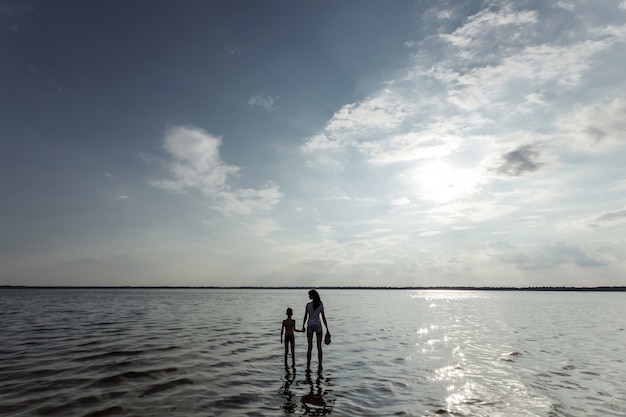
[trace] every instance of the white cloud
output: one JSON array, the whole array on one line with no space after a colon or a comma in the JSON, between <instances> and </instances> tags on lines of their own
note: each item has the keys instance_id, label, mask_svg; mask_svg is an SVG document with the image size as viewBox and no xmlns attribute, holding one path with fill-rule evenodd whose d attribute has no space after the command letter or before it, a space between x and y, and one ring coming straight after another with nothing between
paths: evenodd
<instances>
[{"instance_id":1,"label":"white cloud","mask_svg":"<svg viewBox=\"0 0 626 417\"><path fill-rule=\"evenodd\" d=\"M559 44L542 43L531 32L540 19L537 11L514 11L510 5L500 10L485 10L470 18L467 23L443 38L456 48L432 66L423 66L421 51L415 58L415 67L407 69L405 74L361 102L347 105L338 110L319 133L308 138L302 148L309 164L314 162L337 167L334 172L340 172L347 163L340 154L350 149L356 150L371 162L386 164L453 157L467 141L478 137L475 129L504 129L507 119L523 115L548 114L553 110L553 97L579 87L586 79L586 73L595 63L595 57L621 39L615 30L592 33L588 39ZM490 60L483 61L479 52L492 50ZM434 81L442 88L425 90ZM511 157L523 152L513 147ZM495 29L503 31L499 37L493 38ZM547 148L541 152L541 158L548 157ZM537 132L522 132L522 135L537 135ZM447 100L441 100L441 94L447 94ZM526 31L520 35L521 27Z\"/></svg>"},{"instance_id":2,"label":"white cloud","mask_svg":"<svg viewBox=\"0 0 626 417\"><path fill-rule=\"evenodd\" d=\"M257 219L253 222L244 222L243 225L249 229L255 236L265 237L272 233L281 229L277 222L272 219L266 218L260 218L262 219Z\"/></svg>"},{"instance_id":3,"label":"white cloud","mask_svg":"<svg viewBox=\"0 0 626 417\"><path fill-rule=\"evenodd\" d=\"M279 108L276 104L277 100L281 97L277 96L273 96L262 93L252 96L247 102L252 106L260 107L268 111L274 111Z\"/></svg>"},{"instance_id":4,"label":"white cloud","mask_svg":"<svg viewBox=\"0 0 626 417\"><path fill-rule=\"evenodd\" d=\"M410 200L408 198L404 197L400 197L398 198L392 199L390 203L393 206L399 207L406 206L410 204Z\"/></svg>"},{"instance_id":5,"label":"white cloud","mask_svg":"<svg viewBox=\"0 0 626 417\"><path fill-rule=\"evenodd\" d=\"M476 200L474 201L463 201L450 204L440 205L423 212L425 219L431 223L441 226L451 225L462 222L476 224L504 217L519 210L519 206L511 203L501 202L495 198L487 201Z\"/></svg>"},{"instance_id":6,"label":"white cloud","mask_svg":"<svg viewBox=\"0 0 626 417\"><path fill-rule=\"evenodd\" d=\"M462 139L458 136L448 133L434 126L423 131L405 133L391 136L387 140L378 142L370 141L359 144L358 148L363 154L367 155L372 162L387 163L425 159L441 158L450 155L455 149L459 147Z\"/></svg>"},{"instance_id":7,"label":"white cloud","mask_svg":"<svg viewBox=\"0 0 626 417\"><path fill-rule=\"evenodd\" d=\"M449 87L449 101L466 110L475 110L496 105L516 107L528 101L525 97L536 97L539 92L548 89L554 93L579 85L586 71L594 62L593 57L598 53L607 49L612 44L611 40L604 39L585 41L567 46L545 45L527 46L516 54L505 57L497 64L477 67L469 71L456 69L449 63L439 64L431 74ZM506 107L499 110L504 111Z\"/></svg>"},{"instance_id":8,"label":"white cloud","mask_svg":"<svg viewBox=\"0 0 626 417\"><path fill-rule=\"evenodd\" d=\"M441 35L441 37L456 46L463 47L469 46L477 40L498 35L497 29L503 26L521 26L536 23L538 18L536 11L527 11L515 12L508 7L496 11L487 9L480 12L475 15L471 16L466 24L462 26L453 33L448 35Z\"/></svg>"},{"instance_id":9,"label":"white cloud","mask_svg":"<svg viewBox=\"0 0 626 417\"><path fill-rule=\"evenodd\" d=\"M219 151L222 142L221 138L213 135L197 127L183 126L179 126L169 129L166 133L163 143L163 148L168 154L170 159L165 165L172 178L163 180L151 180L150 184L157 187L173 191L182 192L189 190L199 190L213 201L212 207L226 215L237 215L242 216L253 215L259 212L271 210L280 202L282 195L277 184L268 181L261 189L244 188L240 189L232 189L228 183L229 177L239 172L241 168L228 164L222 160Z\"/></svg>"},{"instance_id":10,"label":"white cloud","mask_svg":"<svg viewBox=\"0 0 626 417\"><path fill-rule=\"evenodd\" d=\"M428 231L423 231L419 233L418 232L418 236L423 237L427 237L440 235L442 232L443 231L435 230L426 230Z\"/></svg>"},{"instance_id":11,"label":"white cloud","mask_svg":"<svg viewBox=\"0 0 626 417\"><path fill-rule=\"evenodd\" d=\"M558 0L556 4L556 6L570 11L574 11L576 6L575 5L574 3L569 1L563 0Z\"/></svg>"},{"instance_id":12,"label":"white cloud","mask_svg":"<svg viewBox=\"0 0 626 417\"><path fill-rule=\"evenodd\" d=\"M594 152L607 151L626 144L626 100L619 98L607 103L596 103L582 109L575 113L562 118L558 123L560 130L559 135L565 144L572 145L577 149Z\"/></svg>"},{"instance_id":13,"label":"white cloud","mask_svg":"<svg viewBox=\"0 0 626 417\"><path fill-rule=\"evenodd\" d=\"M251 215L263 211L267 211L273 209L280 201L283 195L276 184L270 182L260 189L240 189L215 193L214 198L216 204L212 207L226 215L241 215L239 216Z\"/></svg>"},{"instance_id":14,"label":"white cloud","mask_svg":"<svg viewBox=\"0 0 626 417\"><path fill-rule=\"evenodd\" d=\"M403 124L417 113L418 105L411 100L407 100L404 96L394 89L384 88L373 96L359 103L354 103L344 106L336 112L326 125L322 132L307 139L303 149L308 152L345 149L349 147L356 147L367 153L370 146L376 146L374 141L386 138L386 136L401 128Z\"/></svg>"},{"instance_id":15,"label":"white cloud","mask_svg":"<svg viewBox=\"0 0 626 417\"><path fill-rule=\"evenodd\" d=\"M157 187L175 191L184 191L188 189L198 189L206 194L211 195L226 188L226 181L229 176L239 171L239 167L226 164L219 155L219 148L221 144L221 138L212 135L204 130L194 127L179 126L168 129L163 142L163 148L171 157L168 168L174 179L169 180L154 180L150 183Z\"/></svg>"}]
</instances>

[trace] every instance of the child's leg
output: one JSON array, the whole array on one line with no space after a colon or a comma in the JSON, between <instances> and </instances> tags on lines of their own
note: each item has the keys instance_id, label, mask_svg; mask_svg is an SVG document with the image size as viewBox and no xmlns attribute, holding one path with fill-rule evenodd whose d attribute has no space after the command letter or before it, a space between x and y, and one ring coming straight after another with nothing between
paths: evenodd
<instances>
[{"instance_id":1,"label":"child's leg","mask_svg":"<svg viewBox=\"0 0 626 417\"><path fill-rule=\"evenodd\" d=\"M289 346L289 342L288 338L285 338L284 345L284 362L286 368L287 366L288 356Z\"/></svg>"},{"instance_id":2,"label":"child's leg","mask_svg":"<svg viewBox=\"0 0 626 417\"><path fill-rule=\"evenodd\" d=\"M292 366L295 367L295 340L291 340L291 350L292 362Z\"/></svg>"}]
</instances>

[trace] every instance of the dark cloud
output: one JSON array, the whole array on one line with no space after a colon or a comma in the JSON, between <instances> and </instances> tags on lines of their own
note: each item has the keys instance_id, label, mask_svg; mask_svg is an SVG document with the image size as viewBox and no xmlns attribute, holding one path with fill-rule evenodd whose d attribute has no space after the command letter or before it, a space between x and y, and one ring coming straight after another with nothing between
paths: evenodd
<instances>
[{"instance_id":1,"label":"dark cloud","mask_svg":"<svg viewBox=\"0 0 626 417\"><path fill-rule=\"evenodd\" d=\"M607 135L607 132L600 128L590 126L585 129L584 132L588 136L592 139L593 143L597 143L602 141Z\"/></svg>"},{"instance_id":2,"label":"dark cloud","mask_svg":"<svg viewBox=\"0 0 626 417\"><path fill-rule=\"evenodd\" d=\"M525 145L519 147L515 150L507 153L502 156L503 163L498 167L496 169L498 173L513 176L520 176L526 173L535 172L545 164L540 161L540 153L536 146L532 145Z\"/></svg>"},{"instance_id":3,"label":"dark cloud","mask_svg":"<svg viewBox=\"0 0 626 417\"><path fill-rule=\"evenodd\" d=\"M578 266L585 267L591 267L603 265L603 263L590 257L575 245L568 244L564 242L553 242L544 246L544 250L556 261L560 263L572 263Z\"/></svg>"},{"instance_id":4,"label":"dark cloud","mask_svg":"<svg viewBox=\"0 0 626 417\"><path fill-rule=\"evenodd\" d=\"M560 241L552 242L536 247L518 247L506 242L499 241L490 243L490 248L497 252L493 256L502 262L516 265L519 269L526 270L540 270L553 268L560 265L573 264L580 267L594 267L606 264L590 256L577 246Z\"/></svg>"},{"instance_id":5,"label":"dark cloud","mask_svg":"<svg viewBox=\"0 0 626 417\"><path fill-rule=\"evenodd\" d=\"M597 218L597 221L604 222L613 222L617 221L624 220L626 219L626 209L614 212L605 213L601 215Z\"/></svg>"}]
</instances>

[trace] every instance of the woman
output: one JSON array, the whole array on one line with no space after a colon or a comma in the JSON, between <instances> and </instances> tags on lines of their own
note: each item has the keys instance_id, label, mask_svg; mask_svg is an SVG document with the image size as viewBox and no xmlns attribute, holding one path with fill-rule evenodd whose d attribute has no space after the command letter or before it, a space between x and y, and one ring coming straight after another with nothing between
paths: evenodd
<instances>
[{"instance_id":1,"label":"woman","mask_svg":"<svg viewBox=\"0 0 626 417\"><path fill-rule=\"evenodd\" d=\"M317 291L313 289L308 292L309 298L312 300L306 304L302 330L304 331L304 324L307 323L307 319L308 317L307 331L308 348L307 353L307 370L310 370L310 366L312 349L313 333L316 334L318 357L318 362L319 370L322 370L322 328L320 320L320 316L326 328L326 332L329 333L326 318L324 312L324 306Z\"/></svg>"}]
</instances>

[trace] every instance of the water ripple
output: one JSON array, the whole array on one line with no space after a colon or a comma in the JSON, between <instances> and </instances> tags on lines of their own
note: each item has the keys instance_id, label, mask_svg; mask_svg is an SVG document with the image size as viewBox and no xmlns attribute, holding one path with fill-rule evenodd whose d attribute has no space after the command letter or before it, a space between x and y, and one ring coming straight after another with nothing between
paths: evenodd
<instances>
[{"instance_id":1,"label":"water ripple","mask_svg":"<svg viewBox=\"0 0 626 417\"><path fill-rule=\"evenodd\" d=\"M0 290L0 312L4 324L0 331L0 414L15 416L256 416L310 415L367 416L511 416L626 415L626 370L622 356L626 333L617 318L626 316L621 294L581 298L579 294L534 294L526 293L395 291L328 291L323 294L334 342L324 350L324 371L307 374L302 367L306 352L306 337L296 334L297 370L283 368L283 347L279 342L280 324L287 306L301 312L307 295L299 291L211 290Z\"/></svg>"}]
</instances>

